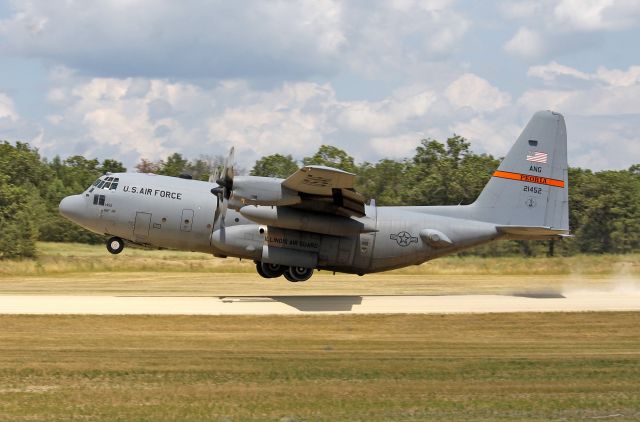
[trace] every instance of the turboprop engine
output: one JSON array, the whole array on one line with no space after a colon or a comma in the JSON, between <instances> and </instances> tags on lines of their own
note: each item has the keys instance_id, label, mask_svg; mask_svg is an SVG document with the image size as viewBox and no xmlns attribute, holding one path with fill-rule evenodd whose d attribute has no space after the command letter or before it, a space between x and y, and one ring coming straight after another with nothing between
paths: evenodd
<instances>
[{"instance_id":1,"label":"turboprop engine","mask_svg":"<svg viewBox=\"0 0 640 422\"><path fill-rule=\"evenodd\" d=\"M270 206L283 206L294 205L300 203L301 199L297 192L293 191L282 186L282 179L260 177L256 176L239 176L234 178L233 183L233 190L230 197L230 202L229 206L234 209L238 209L245 205L251 205L258 204Z\"/></svg>"}]
</instances>

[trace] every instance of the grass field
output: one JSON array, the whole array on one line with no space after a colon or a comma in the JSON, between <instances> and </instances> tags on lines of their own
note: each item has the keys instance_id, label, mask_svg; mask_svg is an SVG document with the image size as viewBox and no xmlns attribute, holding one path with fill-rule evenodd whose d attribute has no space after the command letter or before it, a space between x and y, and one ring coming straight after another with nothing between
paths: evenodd
<instances>
[{"instance_id":1,"label":"grass field","mask_svg":"<svg viewBox=\"0 0 640 422\"><path fill-rule=\"evenodd\" d=\"M188 317L0 316L0 420L20 421L91 420L208 420L233 421L258 420L291 421L340 420L356 421L475 420L640 420L640 315L636 313L576 313L572 314L538 314L259 317Z\"/></svg>"},{"instance_id":2,"label":"grass field","mask_svg":"<svg viewBox=\"0 0 640 422\"><path fill-rule=\"evenodd\" d=\"M0 276L65 275L92 272L135 272L254 273L255 269L253 262L231 258L225 259L215 258L208 254L165 250L150 250L127 247L120 255L110 255L103 245L95 245L43 242L38 242L38 258L31 260L5 260L0 268ZM395 274L408 275L575 275L609 276L622 274L633 275L640 275L640 253L627 255L581 255L572 257L538 258L512 257L486 258L470 256L464 257L455 256L440 258L418 266L413 266L391 272Z\"/></svg>"},{"instance_id":3,"label":"grass field","mask_svg":"<svg viewBox=\"0 0 640 422\"><path fill-rule=\"evenodd\" d=\"M0 421L115 420L313 421L318 420L380 421L453 420L640 420L640 313L612 313L447 315L171 317L151 316L0 316ZM282 279L265 280L256 275L253 263L216 259L204 254L126 248L120 256L109 255L102 246L42 243L36 260L4 261L0 267L0 294L213 295L413 294L490 293L561 290L587 287L609 289L621 284L639 285L640 256L582 256L567 258L445 258L403 270L361 277L321 272L305 283L288 283Z\"/></svg>"},{"instance_id":4,"label":"grass field","mask_svg":"<svg viewBox=\"0 0 640 422\"><path fill-rule=\"evenodd\" d=\"M89 245L50 243L39 243L39 256L36 260L4 261L0 267L0 294L110 294L177 295L239 295L243 294L264 295L293 294L416 294L497 293L531 291L561 291L566 289L587 287L608 289L621 284L637 284L640 277L640 255L580 256L565 258L533 258L511 257L504 258L448 257L400 270L361 277L351 275L317 272L310 281L303 283L288 283L284 279L264 280L256 274L253 262L214 258L206 254L170 251L156 251L128 248L120 255L108 254L103 245Z\"/></svg>"}]
</instances>

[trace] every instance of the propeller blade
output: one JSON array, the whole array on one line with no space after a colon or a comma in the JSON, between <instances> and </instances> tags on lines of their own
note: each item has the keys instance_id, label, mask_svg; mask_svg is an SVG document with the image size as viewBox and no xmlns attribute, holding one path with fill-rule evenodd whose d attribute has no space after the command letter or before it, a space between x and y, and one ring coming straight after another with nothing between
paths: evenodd
<instances>
[{"instance_id":1,"label":"propeller blade","mask_svg":"<svg viewBox=\"0 0 640 422\"><path fill-rule=\"evenodd\" d=\"M216 182L220 177L220 168L219 166L215 166L215 168L213 168L208 180L211 183Z\"/></svg>"},{"instance_id":2,"label":"propeller blade","mask_svg":"<svg viewBox=\"0 0 640 422\"><path fill-rule=\"evenodd\" d=\"M216 183L224 188L224 199L229 199L231 195L233 189L234 167L234 147L231 147L229 154L225 161L221 176L216 181Z\"/></svg>"},{"instance_id":3,"label":"propeller blade","mask_svg":"<svg viewBox=\"0 0 640 422\"><path fill-rule=\"evenodd\" d=\"M216 210L214 214L214 229L216 226L216 222L219 229L224 228L226 214L228 203L224 200L230 198L233 189L234 167L234 147L232 147L228 156L225 160L225 162L221 172L215 172L210 176L210 180L215 180L219 187L211 189L211 193L217 196L217 203Z\"/></svg>"},{"instance_id":4,"label":"propeller blade","mask_svg":"<svg viewBox=\"0 0 640 422\"><path fill-rule=\"evenodd\" d=\"M220 214L220 197L219 195L215 195L217 196L217 200L216 207L214 213L213 230L216 230L216 228Z\"/></svg>"}]
</instances>

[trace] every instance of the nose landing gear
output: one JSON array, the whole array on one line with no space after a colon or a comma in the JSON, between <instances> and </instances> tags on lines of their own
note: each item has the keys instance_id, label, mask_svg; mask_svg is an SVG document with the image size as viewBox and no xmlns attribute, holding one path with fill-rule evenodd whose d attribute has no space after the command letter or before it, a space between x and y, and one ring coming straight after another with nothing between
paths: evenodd
<instances>
[{"instance_id":1,"label":"nose landing gear","mask_svg":"<svg viewBox=\"0 0 640 422\"><path fill-rule=\"evenodd\" d=\"M121 238L117 237L112 237L107 240L106 245L107 250L112 254L118 254L123 251L124 246L124 242Z\"/></svg>"}]
</instances>

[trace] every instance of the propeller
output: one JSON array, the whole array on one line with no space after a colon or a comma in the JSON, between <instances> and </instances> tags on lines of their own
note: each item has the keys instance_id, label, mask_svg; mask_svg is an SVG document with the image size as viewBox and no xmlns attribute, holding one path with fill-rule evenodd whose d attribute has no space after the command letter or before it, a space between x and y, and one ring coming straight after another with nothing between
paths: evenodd
<instances>
[{"instance_id":1,"label":"propeller","mask_svg":"<svg viewBox=\"0 0 640 422\"><path fill-rule=\"evenodd\" d=\"M234 147L232 147L222 169L222 174L216 179L216 183L224 189L223 193L224 199L229 199L231 195L233 189L234 167Z\"/></svg>"},{"instance_id":2,"label":"propeller","mask_svg":"<svg viewBox=\"0 0 640 422\"><path fill-rule=\"evenodd\" d=\"M234 168L233 170L234 160L234 148L232 147L221 171L219 168L214 170L209 179L209 181L215 181L219 186L211 189L211 193L217 196L217 203L214 215L214 230L218 225L218 228L224 228L224 224L228 203L232 192L233 186Z\"/></svg>"}]
</instances>

